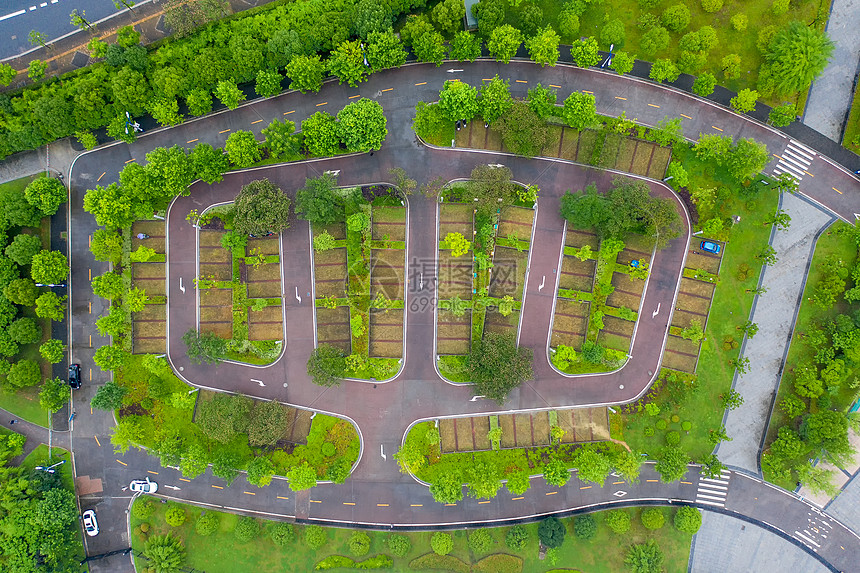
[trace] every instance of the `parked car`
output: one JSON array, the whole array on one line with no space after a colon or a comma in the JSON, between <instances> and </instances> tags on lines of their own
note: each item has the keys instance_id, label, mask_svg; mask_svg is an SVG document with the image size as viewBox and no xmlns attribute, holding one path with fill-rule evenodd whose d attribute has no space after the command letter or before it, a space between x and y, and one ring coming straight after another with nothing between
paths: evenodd
<instances>
[{"instance_id":1,"label":"parked car","mask_svg":"<svg viewBox=\"0 0 860 573\"><path fill-rule=\"evenodd\" d=\"M158 484L150 480L150 478L146 477L145 480L135 480L130 483L130 489L132 492L147 493L155 493L158 488Z\"/></svg>"},{"instance_id":2,"label":"parked car","mask_svg":"<svg viewBox=\"0 0 860 573\"><path fill-rule=\"evenodd\" d=\"M719 254L721 250L721 246L715 242L709 241L702 241L700 245L701 250L710 253L715 254Z\"/></svg>"},{"instance_id":3,"label":"parked car","mask_svg":"<svg viewBox=\"0 0 860 573\"><path fill-rule=\"evenodd\" d=\"M68 382L70 387L74 389L79 389L81 386L81 369L80 364L71 364L69 367L69 373Z\"/></svg>"},{"instance_id":4,"label":"parked car","mask_svg":"<svg viewBox=\"0 0 860 573\"><path fill-rule=\"evenodd\" d=\"M92 537L98 535L99 529L96 517L94 510L90 509L83 512L82 517L83 519L84 529L87 535Z\"/></svg>"}]
</instances>

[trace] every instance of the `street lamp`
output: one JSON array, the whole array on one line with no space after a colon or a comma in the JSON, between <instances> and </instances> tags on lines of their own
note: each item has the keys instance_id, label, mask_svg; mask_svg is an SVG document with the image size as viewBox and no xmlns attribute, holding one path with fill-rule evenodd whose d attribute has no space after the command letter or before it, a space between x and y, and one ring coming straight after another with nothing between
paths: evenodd
<instances>
[{"instance_id":1,"label":"street lamp","mask_svg":"<svg viewBox=\"0 0 860 573\"><path fill-rule=\"evenodd\" d=\"M65 460L61 460L61 461L50 466L44 467L46 466L37 466L33 469L43 471L53 474L56 471L52 468L54 468L65 463L67 461Z\"/></svg>"}]
</instances>

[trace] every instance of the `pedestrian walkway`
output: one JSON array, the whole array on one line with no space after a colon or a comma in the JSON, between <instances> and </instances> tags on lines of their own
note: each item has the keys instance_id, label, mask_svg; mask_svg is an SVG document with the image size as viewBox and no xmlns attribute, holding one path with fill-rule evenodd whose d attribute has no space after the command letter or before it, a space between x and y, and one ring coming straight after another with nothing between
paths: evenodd
<instances>
[{"instance_id":1,"label":"pedestrian walkway","mask_svg":"<svg viewBox=\"0 0 860 573\"><path fill-rule=\"evenodd\" d=\"M716 452L721 462L733 468L740 468L756 475L761 475L759 464L760 453L781 377L816 238L821 231L836 219L810 201L796 195L782 194L779 207L791 216L791 225L786 231L773 231L770 243L777 253L778 261L776 265L766 267L761 278L761 286L768 290L755 298L750 320L758 325L758 333L751 339L745 339L740 354L749 359L749 372L736 376L732 387L744 397L744 405L725 414L723 422L732 441L720 443ZM738 316L734 319L739 326L747 317ZM730 244L727 248L744 248Z\"/></svg>"},{"instance_id":2,"label":"pedestrian walkway","mask_svg":"<svg viewBox=\"0 0 860 573\"><path fill-rule=\"evenodd\" d=\"M773 176L778 176L784 173L787 173L799 182L806 176L810 176L809 168L816 155L814 151L794 140L790 140L788 146L778 158L777 164L772 171Z\"/></svg>"},{"instance_id":3,"label":"pedestrian walkway","mask_svg":"<svg viewBox=\"0 0 860 573\"><path fill-rule=\"evenodd\" d=\"M841 142L842 136L852 101L854 85L860 64L860 35L857 31L860 26L860 0L833 0L826 31L835 46L830 62L823 72L812 85L801 122L836 142Z\"/></svg>"},{"instance_id":4,"label":"pedestrian walkway","mask_svg":"<svg viewBox=\"0 0 860 573\"><path fill-rule=\"evenodd\" d=\"M727 498L729 482L731 478L731 472L723 468L719 479L715 478L700 477L697 489L696 498L696 502L717 507L725 507L725 503Z\"/></svg>"}]
</instances>

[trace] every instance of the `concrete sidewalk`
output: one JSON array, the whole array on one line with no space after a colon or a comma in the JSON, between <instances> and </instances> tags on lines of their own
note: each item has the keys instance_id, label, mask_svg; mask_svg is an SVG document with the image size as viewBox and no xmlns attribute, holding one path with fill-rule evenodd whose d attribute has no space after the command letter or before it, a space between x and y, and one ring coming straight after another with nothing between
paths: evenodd
<instances>
[{"instance_id":1,"label":"concrete sidewalk","mask_svg":"<svg viewBox=\"0 0 860 573\"><path fill-rule=\"evenodd\" d=\"M733 388L745 398L742 406L724 415L723 422L732 441L720 443L716 451L722 463L734 468L740 468L756 475L761 475L759 464L760 453L782 374L817 235L835 220L833 216L800 196L784 193L780 200L780 207L792 217L790 228L784 231L773 231L770 244L777 251L778 261L776 265L765 267L760 284L768 290L754 300L751 319L760 328L754 338L744 340L740 355L750 360L749 373L734 376ZM746 318L738 316L735 321L740 325Z\"/></svg>"},{"instance_id":2,"label":"concrete sidewalk","mask_svg":"<svg viewBox=\"0 0 860 573\"><path fill-rule=\"evenodd\" d=\"M860 0L833 0L826 30L835 47L831 61L811 87L802 119L803 123L836 142L841 142L853 97L854 86L860 65Z\"/></svg>"}]
</instances>

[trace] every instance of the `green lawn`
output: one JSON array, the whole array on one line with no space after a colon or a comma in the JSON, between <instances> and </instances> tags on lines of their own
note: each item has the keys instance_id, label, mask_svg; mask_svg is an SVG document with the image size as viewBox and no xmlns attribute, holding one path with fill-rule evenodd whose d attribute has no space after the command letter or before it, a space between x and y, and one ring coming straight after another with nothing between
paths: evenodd
<instances>
[{"instance_id":1,"label":"green lawn","mask_svg":"<svg viewBox=\"0 0 860 573\"><path fill-rule=\"evenodd\" d=\"M328 541L321 549L311 550L302 537L303 526L295 526L297 539L283 547L276 546L266 534L276 522L262 521L261 535L249 543L238 543L232 532L239 518L235 514L217 513L220 521L218 531L207 538L194 533L194 523L201 512L200 508L184 505L188 518L185 524L175 529L164 522L164 513L169 505L155 503L156 511L148 520L150 535L171 532L183 540L188 556L185 566L212 573L243 571L276 571L305 573L312 570L315 564L330 554L350 555L347 542L352 531L327 527ZM556 565L538 559L537 524L526 524L530 537L525 548L519 551L509 550L503 542L509 527L489 528L494 544L490 551L477 554L469 550L466 530L454 531L454 550L450 554L470 564L492 553L516 554L523 558L523 572L540 573L556 568L576 568L584 573L613 573L625 570L623 559L629 546L651 538L658 542L666 557L664 565L666 573L686 572L692 536L675 530L672 524L675 508L660 508L666 518L666 525L658 531L647 531L638 520L639 508L624 509L632 516L632 529L624 535L614 535L603 522L603 512L595 514L598 525L597 535L587 542L574 538L571 519L562 519L568 531ZM404 533L411 540L412 548L404 558L394 558L393 571L410 571L409 562L419 556L431 552L430 543L431 532ZM386 541L389 533L368 531L372 546L367 557L382 553L390 554ZM139 527L142 521L131 515L132 545L136 551L143 551L144 543ZM139 557L136 562L139 571L147 562Z\"/></svg>"},{"instance_id":2,"label":"green lawn","mask_svg":"<svg viewBox=\"0 0 860 573\"><path fill-rule=\"evenodd\" d=\"M44 444L39 444L31 453L25 457L20 466L28 470L32 470L36 466L41 466L46 467L59 462L65 460L64 464L56 468L60 473L64 487L70 491L74 491L74 479L71 468L71 459L70 452L62 448L54 447L51 450L51 460L48 459L48 446Z\"/></svg>"},{"instance_id":3,"label":"green lawn","mask_svg":"<svg viewBox=\"0 0 860 573\"><path fill-rule=\"evenodd\" d=\"M856 90L854 94L849 116L847 120L843 137L843 146L856 153L860 152L860 90ZM857 144L852 143L855 138L857 138Z\"/></svg>"},{"instance_id":4,"label":"green lawn","mask_svg":"<svg viewBox=\"0 0 860 573\"><path fill-rule=\"evenodd\" d=\"M836 315L852 311L850 306L840 295L837 302L830 310L823 310L811 301L812 292L823 274L817 266L830 255L835 255L846 261L855 261L857 256L857 246L851 236L840 232L850 227L844 221L838 221L821 235L816 244L811 267L804 290L803 300L798 315L793 338L783 371L776 402L777 406L784 398L793 394L794 376L791 371L800 363L813 357L815 352L800 338L814 322L824 321L834 318ZM777 436L777 432L780 427L791 424L792 420L779 407L775 407L772 414L765 443L766 449ZM843 411L849 407L858 391L843 387L833 400L833 409ZM788 490L794 489L797 480L792 477L788 479L778 479L766 470L764 475L766 479Z\"/></svg>"}]
</instances>

